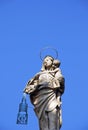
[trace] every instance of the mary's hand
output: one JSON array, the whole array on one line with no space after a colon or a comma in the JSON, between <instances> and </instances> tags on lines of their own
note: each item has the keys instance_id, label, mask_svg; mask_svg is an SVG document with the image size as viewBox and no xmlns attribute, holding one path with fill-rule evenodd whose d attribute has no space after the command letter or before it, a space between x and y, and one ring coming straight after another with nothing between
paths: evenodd
<instances>
[{"instance_id":1,"label":"mary's hand","mask_svg":"<svg viewBox=\"0 0 88 130\"><path fill-rule=\"evenodd\" d=\"M28 85L30 86L26 86L26 88L24 90L25 93L28 94L29 94L35 91L36 90L36 86L32 85Z\"/></svg>"}]
</instances>

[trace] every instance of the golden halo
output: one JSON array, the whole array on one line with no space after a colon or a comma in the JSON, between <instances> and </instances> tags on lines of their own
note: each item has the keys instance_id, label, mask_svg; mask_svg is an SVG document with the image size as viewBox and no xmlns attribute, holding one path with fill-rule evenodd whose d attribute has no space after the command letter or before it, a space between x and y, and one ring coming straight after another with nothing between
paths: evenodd
<instances>
[{"instance_id":1,"label":"golden halo","mask_svg":"<svg viewBox=\"0 0 88 130\"><path fill-rule=\"evenodd\" d=\"M40 52L40 59L43 60L44 58L44 57L49 56L51 56L54 58L57 59L58 57L58 52L55 48L51 47L44 47L46 48L42 48ZM54 54L47 53L49 54L44 54L44 56L43 55L43 54L46 50L50 50L52 53L52 50L55 54L55 56L53 56L52 55Z\"/></svg>"}]
</instances>

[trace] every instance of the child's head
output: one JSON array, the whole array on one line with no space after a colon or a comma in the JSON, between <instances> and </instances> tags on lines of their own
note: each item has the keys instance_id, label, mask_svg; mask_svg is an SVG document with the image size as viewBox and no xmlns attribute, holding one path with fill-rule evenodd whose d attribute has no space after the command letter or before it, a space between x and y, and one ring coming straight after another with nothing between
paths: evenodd
<instances>
[{"instance_id":1,"label":"child's head","mask_svg":"<svg viewBox=\"0 0 88 130\"><path fill-rule=\"evenodd\" d=\"M60 66L61 62L58 60L54 59L53 62L54 67L57 68Z\"/></svg>"}]
</instances>

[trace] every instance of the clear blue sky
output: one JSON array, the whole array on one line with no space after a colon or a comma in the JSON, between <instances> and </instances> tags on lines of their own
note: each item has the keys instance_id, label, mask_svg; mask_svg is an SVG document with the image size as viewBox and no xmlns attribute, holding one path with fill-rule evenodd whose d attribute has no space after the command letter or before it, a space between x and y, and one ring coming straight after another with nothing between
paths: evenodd
<instances>
[{"instance_id":1,"label":"clear blue sky","mask_svg":"<svg viewBox=\"0 0 88 130\"><path fill-rule=\"evenodd\" d=\"M58 58L60 59L62 72L65 77L66 82L65 85L65 92L62 97L63 105L62 103L63 113L63 125L61 130L88 130L88 82L87 84L88 78L88 56L87 58L88 52L88 0L0 0L0 105L0 130L38 130L38 124L37 119L33 111L33 107L30 102L27 95L27 102L29 107L28 111L29 115L28 125L16 125L16 121L18 110L18 106L21 100L22 96L22 92L24 87L29 79L34 76L34 74L40 71L42 63L39 57L39 53L41 49L46 46L52 46L58 50L59 56Z\"/></svg>"}]
</instances>

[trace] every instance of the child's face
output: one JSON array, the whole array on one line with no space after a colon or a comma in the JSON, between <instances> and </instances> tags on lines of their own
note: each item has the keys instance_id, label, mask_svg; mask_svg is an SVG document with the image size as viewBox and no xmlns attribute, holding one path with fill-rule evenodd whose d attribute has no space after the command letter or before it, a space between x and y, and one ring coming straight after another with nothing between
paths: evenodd
<instances>
[{"instance_id":1,"label":"child's face","mask_svg":"<svg viewBox=\"0 0 88 130\"><path fill-rule=\"evenodd\" d=\"M54 60L53 63L56 67L59 67L60 65L60 61L56 60Z\"/></svg>"}]
</instances>

